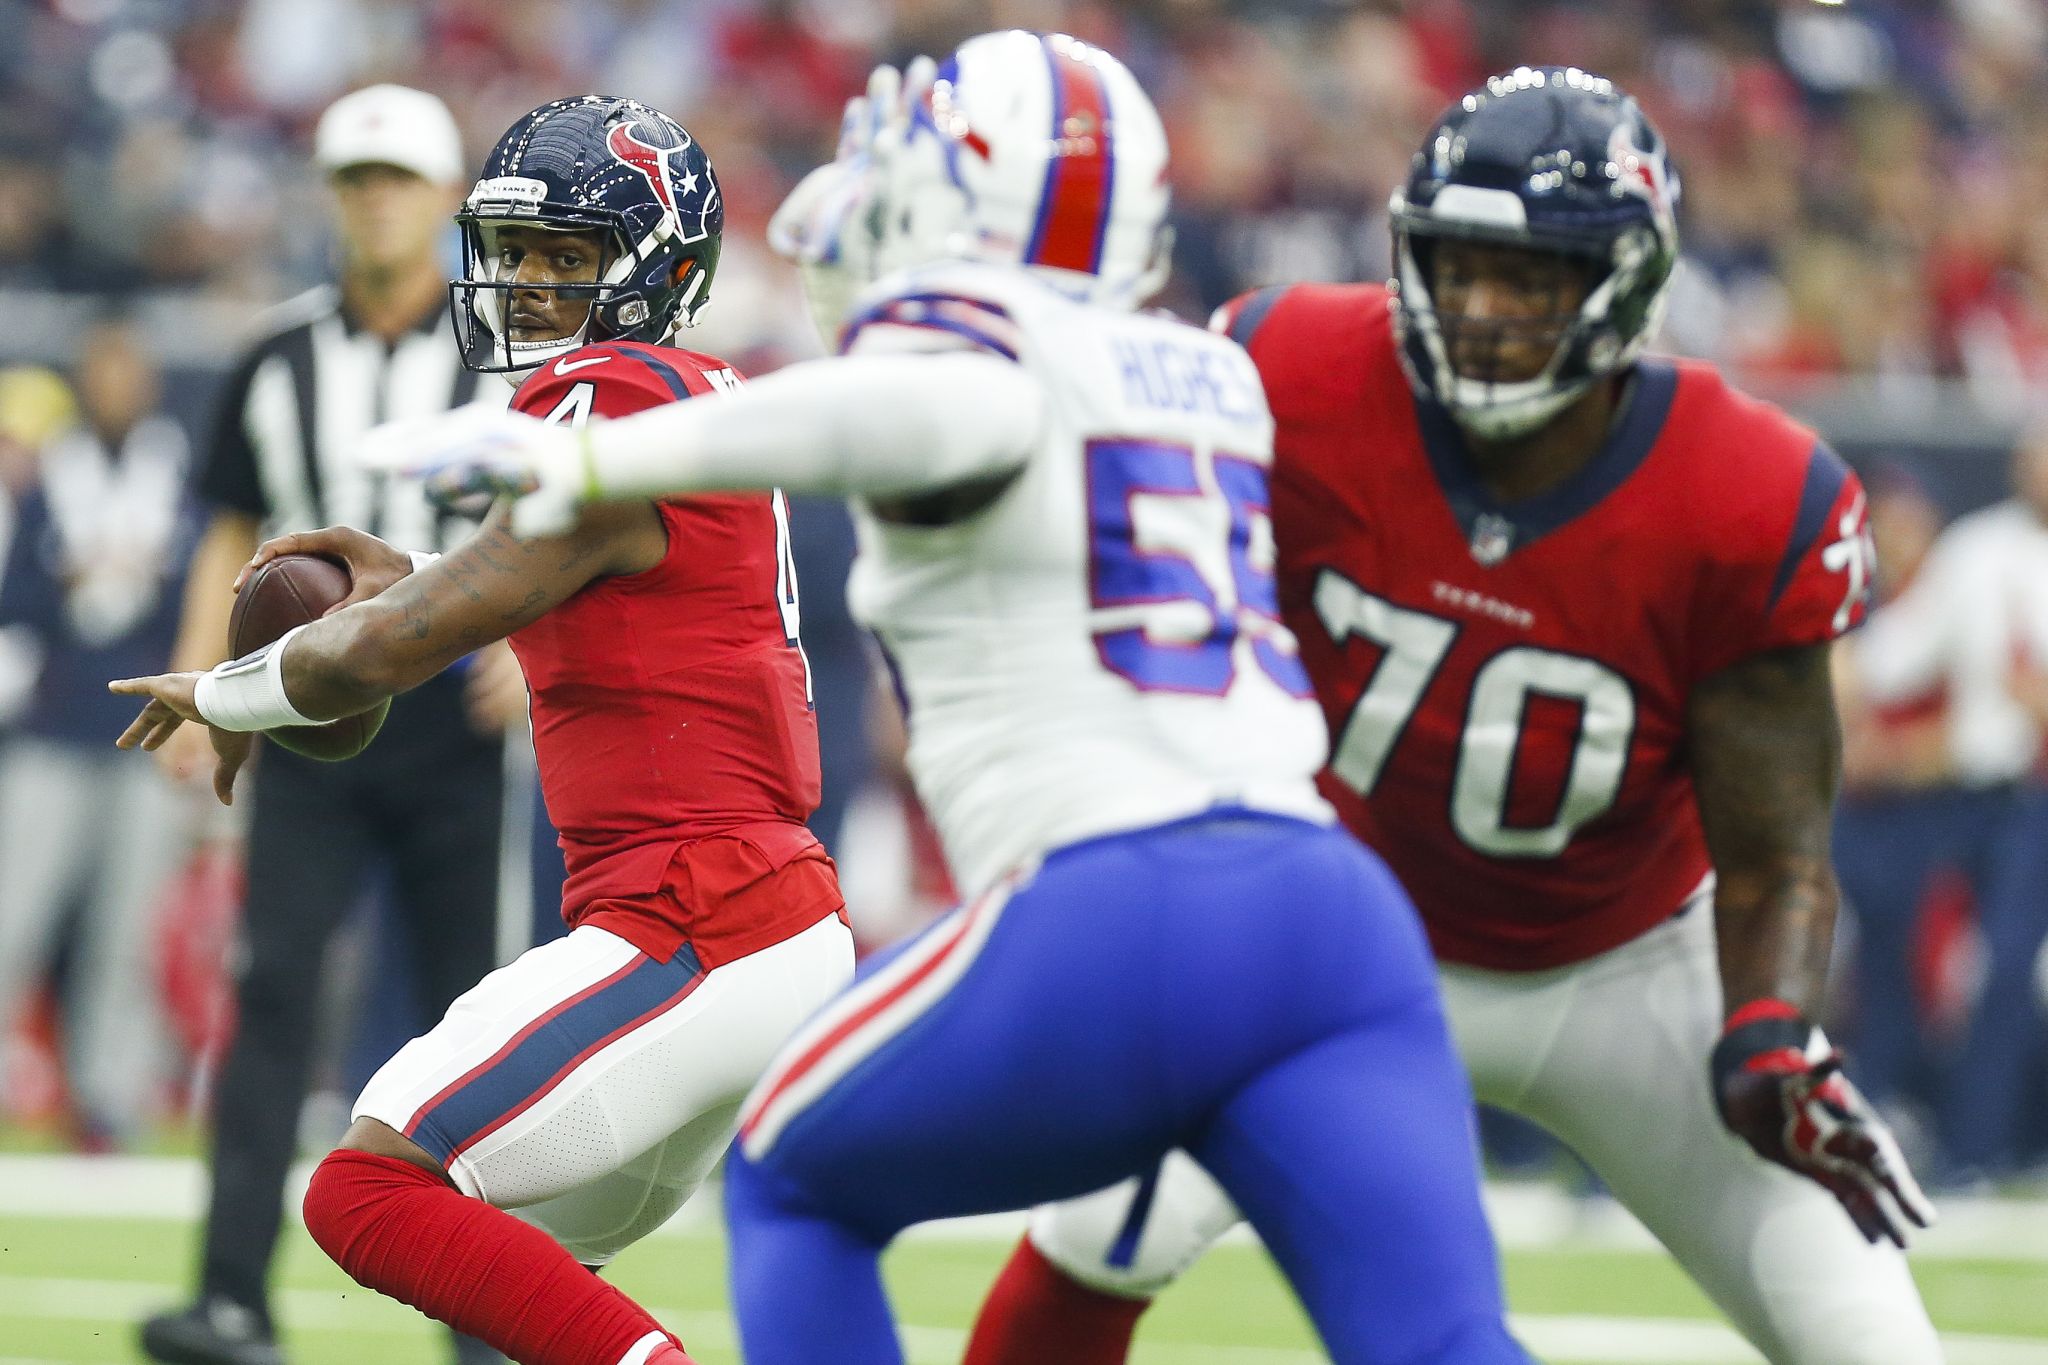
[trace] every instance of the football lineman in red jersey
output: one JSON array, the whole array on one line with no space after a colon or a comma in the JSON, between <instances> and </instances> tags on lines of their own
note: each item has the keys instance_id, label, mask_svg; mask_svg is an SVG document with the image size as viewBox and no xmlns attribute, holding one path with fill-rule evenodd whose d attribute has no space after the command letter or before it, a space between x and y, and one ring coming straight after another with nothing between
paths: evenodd
<instances>
[{"instance_id":1,"label":"football lineman in red jersey","mask_svg":"<svg viewBox=\"0 0 2048 1365\"><path fill-rule=\"evenodd\" d=\"M484 642L509 636L528 681L544 795L565 849L568 934L490 975L377 1073L355 1105L353 1127L315 1172L304 1206L308 1231L356 1279L488 1342L525 1365L687 1365L675 1339L594 1270L670 1216L724 1153L743 1097L789 1031L851 978L854 953L831 863L803 822L818 800L818 752L782 495L774 493L605 504L554 537L515 539L500 512L468 543L424 568L365 534L335 529L270 541L254 562L301 550L343 556L354 571L353 604L209 675L179 674L115 685L154 698L121 742L153 749L184 719L209 722L221 743L226 790L255 730L351 715L424 680ZM717 260L724 207L705 151L673 120L639 103L593 96L553 102L521 118L501 139L461 214L469 269L450 294L467 364L525 377L512 406L553 423L577 423L705 396L741 382L725 362L663 343L704 304Z\"/></svg>"},{"instance_id":2,"label":"football lineman in red jersey","mask_svg":"<svg viewBox=\"0 0 2048 1365\"><path fill-rule=\"evenodd\" d=\"M1216 320L1253 355L1278 422L1272 515L1283 609L1326 712L1334 749L1322 786L1352 829L1389 860L1417 902L1437 953L1452 1026L1479 1098L1536 1121L1581 1155L1765 1356L1784 1365L1931 1365L1940 1351L1899 1249L1933 1211L1817 1025L1838 897L1827 847L1840 744L1829 684L1829 641L1862 619L1872 560L1859 481L1813 433L1733 389L1707 364L1639 359L1663 304L1676 253L1677 178L1641 109L1608 82L1575 69L1518 70L1464 96L1432 129L1391 209L1399 278L1390 285L1279 287L1236 300ZM968 1365L1121 1361L1142 1304L1233 1219L1196 1167L1174 1161L1157 1177L1041 1211L983 1313Z\"/></svg>"}]
</instances>

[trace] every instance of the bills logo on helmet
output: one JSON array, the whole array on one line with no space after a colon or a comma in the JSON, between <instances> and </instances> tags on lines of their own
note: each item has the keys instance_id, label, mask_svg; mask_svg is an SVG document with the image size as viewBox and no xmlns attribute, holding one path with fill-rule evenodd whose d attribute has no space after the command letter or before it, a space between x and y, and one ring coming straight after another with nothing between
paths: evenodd
<instances>
[{"instance_id":1,"label":"bills logo on helmet","mask_svg":"<svg viewBox=\"0 0 2048 1365\"><path fill-rule=\"evenodd\" d=\"M957 61L949 60L925 96L921 111L922 116L934 131L970 150L984 162L991 161L993 154L987 139L974 129L953 97L953 82L957 74Z\"/></svg>"},{"instance_id":2,"label":"bills logo on helmet","mask_svg":"<svg viewBox=\"0 0 2048 1365\"><path fill-rule=\"evenodd\" d=\"M668 180L670 157L688 146L687 142L675 148L657 147L642 141L634 133L637 125L623 122L612 126L607 138L607 147L618 160L635 170L649 182L656 197L663 206L665 217L677 234L681 235L680 214ZM680 187L686 195L694 192L698 186L695 171L686 171Z\"/></svg>"}]
</instances>

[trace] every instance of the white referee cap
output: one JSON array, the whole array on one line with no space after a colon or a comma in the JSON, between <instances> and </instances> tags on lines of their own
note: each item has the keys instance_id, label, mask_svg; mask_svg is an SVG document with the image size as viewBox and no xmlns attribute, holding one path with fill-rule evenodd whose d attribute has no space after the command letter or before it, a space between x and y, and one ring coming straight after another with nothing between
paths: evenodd
<instances>
[{"instance_id":1,"label":"white referee cap","mask_svg":"<svg viewBox=\"0 0 2048 1365\"><path fill-rule=\"evenodd\" d=\"M415 173L432 183L453 184L466 178L460 132L447 106L432 94L392 84L380 84L357 90L336 100L320 117L315 136L315 161L329 173L351 166L369 163L392 165Z\"/></svg>"}]
</instances>

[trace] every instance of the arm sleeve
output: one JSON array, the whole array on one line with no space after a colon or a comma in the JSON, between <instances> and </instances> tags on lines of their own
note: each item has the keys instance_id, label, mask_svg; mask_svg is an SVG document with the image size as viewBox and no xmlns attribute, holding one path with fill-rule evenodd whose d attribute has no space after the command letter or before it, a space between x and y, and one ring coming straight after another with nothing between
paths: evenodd
<instances>
[{"instance_id":1,"label":"arm sleeve","mask_svg":"<svg viewBox=\"0 0 2048 1365\"><path fill-rule=\"evenodd\" d=\"M978 350L952 353L862 355L797 364L708 402L678 403L588 429L588 482L604 497L657 496L674 493L771 489L833 495L903 496L932 491L1016 469L1029 457L1046 421L1046 396L1033 375L1006 359Z\"/></svg>"},{"instance_id":2,"label":"arm sleeve","mask_svg":"<svg viewBox=\"0 0 2048 1365\"><path fill-rule=\"evenodd\" d=\"M241 512L260 519L268 515L269 507L260 478L255 451L249 439L244 418L250 387L264 354L259 351L249 355L227 376L215 401L212 424L203 457L198 460L194 486L198 499L210 509Z\"/></svg>"}]
</instances>

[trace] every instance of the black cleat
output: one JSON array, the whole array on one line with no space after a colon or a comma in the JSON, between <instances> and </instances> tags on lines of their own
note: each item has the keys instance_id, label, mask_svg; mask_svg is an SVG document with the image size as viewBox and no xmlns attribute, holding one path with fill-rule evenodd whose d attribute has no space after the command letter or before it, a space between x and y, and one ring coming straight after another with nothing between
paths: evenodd
<instances>
[{"instance_id":1,"label":"black cleat","mask_svg":"<svg viewBox=\"0 0 2048 1365\"><path fill-rule=\"evenodd\" d=\"M284 1358L262 1313L220 1296L206 1296L186 1308L153 1316L144 1321L140 1334L142 1349L148 1356L167 1365L284 1365Z\"/></svg>"}]
</instances>

